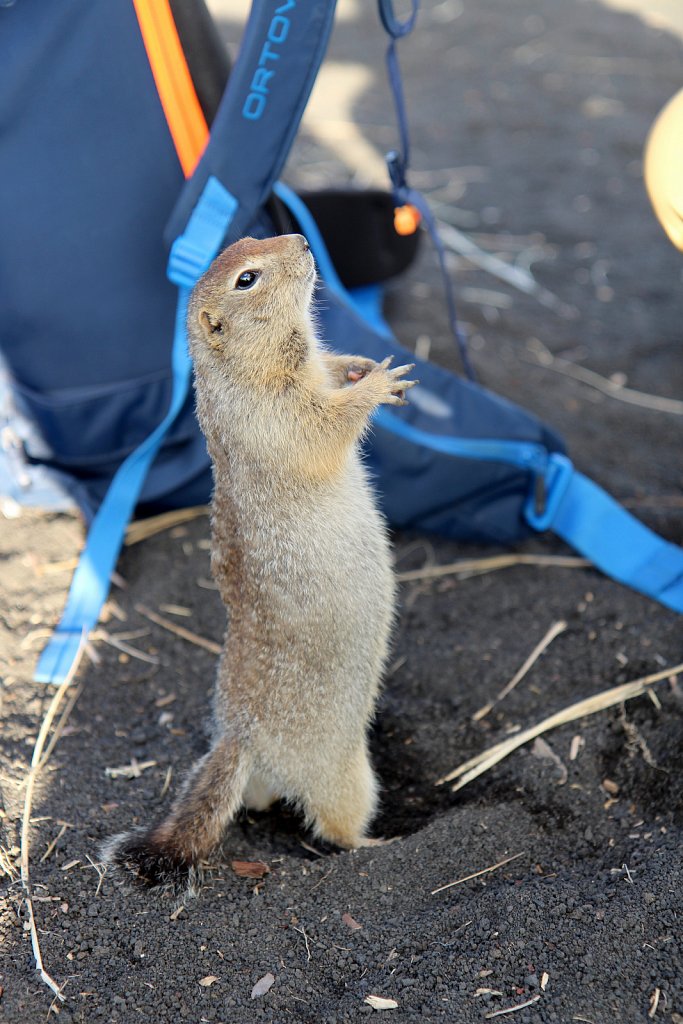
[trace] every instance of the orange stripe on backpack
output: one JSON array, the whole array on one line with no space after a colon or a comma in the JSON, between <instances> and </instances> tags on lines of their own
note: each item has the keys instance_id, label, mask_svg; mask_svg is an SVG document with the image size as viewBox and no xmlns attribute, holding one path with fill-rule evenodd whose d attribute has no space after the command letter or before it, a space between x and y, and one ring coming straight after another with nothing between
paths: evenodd
<instances>
[{"instance_id":1,"label":"orange stripe on backpack","mask_svg":"<svg viewBox=\"0 0 683 1024\"><path fill-rule=\"evenodd\" d=\"M192 174L208 141L209 130L193 84L168 0L133 0L143 40L161 103L183 172L186 178Z\"/></svg>"}]
</instances>

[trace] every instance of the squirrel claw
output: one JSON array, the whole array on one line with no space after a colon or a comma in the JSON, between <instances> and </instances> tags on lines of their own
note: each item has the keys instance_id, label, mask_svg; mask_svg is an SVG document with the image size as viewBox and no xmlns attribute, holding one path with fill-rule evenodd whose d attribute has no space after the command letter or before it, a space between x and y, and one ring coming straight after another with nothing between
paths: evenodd
<instances>
[{"instance_id":1,"label":"squirrel claw","mask_svg":"<svg viewBox=\"0 0 683 1024\"><path fill-rule=\"evenodd\" d=\"M407 381L401 380L400 383L401 386L392 392L392 395L400 400L400 404L406 405L408 403L405 398L405 391L410 388L414 387L420 381L413 380Z\"/></svg>"}]
</instances>

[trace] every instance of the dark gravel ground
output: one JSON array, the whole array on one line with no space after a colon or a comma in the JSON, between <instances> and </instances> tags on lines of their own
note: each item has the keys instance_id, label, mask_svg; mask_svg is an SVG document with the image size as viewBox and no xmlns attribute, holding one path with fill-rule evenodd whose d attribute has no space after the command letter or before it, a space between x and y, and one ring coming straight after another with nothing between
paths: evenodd
<instances>
[{"instance_id":1,"label":"dark gravel ground","mask_svg":"<svg viewBox=\"0 0 683 1024\"><path fill-rule=\"evenodd\" d=\"M122 828L163 813L183 772L204 749L215 656L150 624L134 606L182 605L190 615L161 612L208 638L220 640L224 619L218 595L204 585L209 573L207 519L201 518L126 550L118 568L128 587L114 591L104 628L121 634L145 630L129 641L159 660L150 666L96 641L100 664L81 668L80 697L35 792L30 847L38 931L46 968L66 990L60 1022L348 1022L376 1012L363 1001L369 993L397 1000L387 1018L467 1023L541 997L503 1019L522 1024L683 1021L680 888L683 841L683 694L674 681L657 686L658 702L644 697L545 735L551 750L523 748L456 795L433 781L463 759L583 697L682 660L680 619L590 570L515 568L467 578L403 585L394 657L371 741L385 796L375 833L403 838L385 847L341 854L310 851L298 820L285 809L234 824L198 898L183 903L131 891L97 869L97 842ZM625 374L631 387L675 398L683 393L681 261L652 218L640 177L643 139L657 110L680 85L681 41L593 2L568 0L454 1L426 4L417 34L401 48L414 131L415 178L440 202L439 214L470 232L486 250L533 265L538 279L580 315L563 317L463 263L457 264L462 316L471 326L476 364L485 383L534 409L564 432L576 462L671 540L683 543L680 417L628 406L536 363L534 340L603 375ZM0 543L7 607L0 617L0 657L9 663L3 691L2 768L5 868L17 863L23 780L50 693L30 681L36 652L61 609L81 531L75 518L26 514L2 527ZM1 905L0 1016L10 1024L48 1020L51 995L34 973L19 883L6 876ZM378 85L360 95L353 114L368 139L388 147L394 138L381 68L383 40L370 7L337 28L333 56L376 71ZM434 358L454 367L433 259L426 247L418 265L389 295L389 312L403 341L429 335ZM425 537L396 536L399 569L491 553ZM294 180L344 180L349 173L315 137L304 136L291 163ZM510 697L480 723L471 717L511 677L549 626L561 618L569 624ZM260 883L235 877L230 860L264 860L272 870ZM105 772L133 760L154 763L131 781ZM509 858L508 865L435 895L431 890ZM269 971L276 979L268 994L251 999L252 986ZM522 550L559 553L561 546L539 538ZM66 824L54 851L40 859Z\"/></svg>"}]
</instances>

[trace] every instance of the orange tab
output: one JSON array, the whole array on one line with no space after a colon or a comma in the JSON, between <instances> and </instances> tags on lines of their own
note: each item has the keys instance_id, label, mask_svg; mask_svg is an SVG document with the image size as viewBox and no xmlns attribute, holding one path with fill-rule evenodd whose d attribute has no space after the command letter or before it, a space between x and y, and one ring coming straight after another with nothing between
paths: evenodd
<instances>
[{"instance_id":1,"label":"orange tab","mask_svg":"<svg viewBox=\"0 0 683 1024\"><path fill-rule=\"evenodd\" d=\"M394 209L394 227L397 234L401 236L407 236L415 233L420 225L421 217L419 210L413 204L407 204Z\"/></svg>"},{"instance_id":2,"label":"orange tab","mask_svg":"<svg viewBox=\"0 0 683 1024\"><path fill-rule=\"evenodd\" d=\"M133 0L141 32L159 96L185 178L191 176L209 139L209 130L194 87L177 31L168 0Z\"/></svg>"}]
</instances>

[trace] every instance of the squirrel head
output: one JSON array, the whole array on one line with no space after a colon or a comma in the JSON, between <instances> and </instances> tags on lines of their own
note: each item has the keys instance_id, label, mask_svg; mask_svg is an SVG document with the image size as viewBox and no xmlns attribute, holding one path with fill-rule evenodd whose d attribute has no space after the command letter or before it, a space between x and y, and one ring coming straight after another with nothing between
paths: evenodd
<instances>
[{"instance_id":1,"label":"squirrel head","mask_svg":"<svg viewBox=\"0 0 683 1024\"><path fill-rule=\"evenodd\" d=\"M262 240L246 237L231 245L218 256L197 284L191 296L188 315L188 331L191 351L197 372L242 380L248 377L256 383L287 378L306 360L311 334L311 305L316 275L314 261L306 239L301 235L292 234Z\"/></svg>"}]
</instances>

